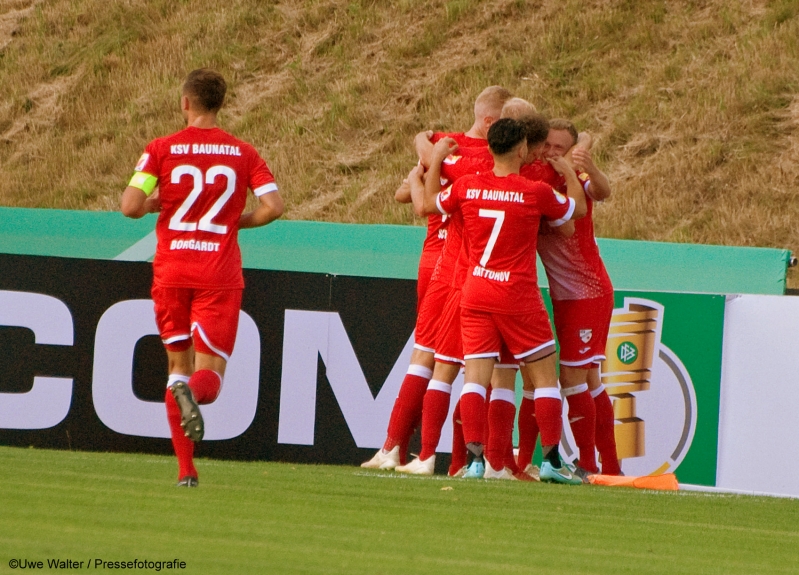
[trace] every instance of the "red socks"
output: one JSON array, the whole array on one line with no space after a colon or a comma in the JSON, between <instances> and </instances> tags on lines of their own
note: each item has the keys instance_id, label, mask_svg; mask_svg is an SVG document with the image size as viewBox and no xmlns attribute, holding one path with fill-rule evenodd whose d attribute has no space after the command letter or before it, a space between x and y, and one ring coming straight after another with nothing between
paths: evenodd
<instances>
[{"instance_id":1,"label":"red socks","mask_svg":"<svg viewBox=\"0 0 799 575\"><path fill-rule=\"evenodd\" d=\"M516 412L515 403L515 391L507 389L493 389L488 412L488 444L486 448L486 457L493 469L500 470L504 468L507 455L508 446L512 441L513 426Z\"/></svg>"},{"instance_id":2,"label":"red socks","mask_svg":"<svg viewBox=\"0 0 799 575\"><path fill-rule=\"evenodd\" d=\"M619 475L621 471L617 455L615 436L615 418L611 401L603 385L591 392L595 404L596 422L596 447L599 452L602 465L602 473L606 475Z\"/></svg>"},{"instance_id":3,"label":"red socks","mask_svg":"<svg viewBox=\"0 0 799 575\"><path fill-rule=\"evenodd\" d=\"M517 459L518 468L523 471L532 461L532 459L539 433L539 429L535 411L534 391L530 391L524 390L523 397L519 409L518 423L519 433L519 451Z\"/></svg>"},{"instance_id":4,"label":"red socks","mask_svg":"<svg viewBox=\"0 0 799 575\"><path fill-rule=\"evenodd\" d=\"M434 455L441 437L441 431L448 415L451 395L451 385L441 381L431 380L424 395L422 414L422 447L420 455L420 460L425 460Z\"/></svg>"},{"instance_id":5,"label":"red socks","mask_svg":"<svg viewBox=\"0 0 799 575\"><path fill-rule=\"evenodd\" d=\"M485 402L486 389L479 384L471 383L466 383L463 388L460 400L461 418L463 425L463 434L465 444L474 443L485 444L486 400Z\"/></svg>"},{"instance_id":6,"label":"red socks","mask_svg":"<svg viewBox=\"0 0 799 575\"><path fill-rule=\"evenodd\" d=\"M194 444L190 439L185 436L185 432L181 426L181 417L180 410L172 394L171 390L167 388L165 396L165 402L167 417L170 429L173 448L177 458L179 467L178 480L187 476L198 477L197 471L193 463ZM179 381L188 382L189 378L186 376L176 376L174 375L169 378L170 385Z\"/></svg>"},{"instance_id":7,"label":"red socks","mask_svg":"<svg viewBox=\"0 0 799 575\"><path fill-rule=\"evenodd\" d=\"M221 379L218 373L211 370L206 369L195 372L188 381L188 385L192 392L195 402L200 405L211 403L217 399L221 389Z\"/></svg>"},{"instance_id":8,"label":"red socks","mask_svg":"<svg viewBox=\"0 0 799 575\"><path fill-rule=\"evenodd\" d=\"M468 455L463 436L463 431L460 405L460 399L456 404L453 415L453 428L452 451L450 466L448 472L451 477L467 464L467 455Z\"/></svg>"},{"instance_id":9,"label":"red socks","mask_svg":"<svg viewBox=\"0 0 799 575\"><path fill-rule=\"evenodd\" d=\"M598 473L595 450L596 410L594 400L588 390L588 383L562 389L569 406L569 421L576 445L579 450L579 459L578 463L581 468L592 473Z\"/></svg>"},{"instance_id":10,"label":"red socks","mask_svg":"<svg viewBox=\"0 0 799 575\"><path fill-rule=\"evenodd\" d=\"M398 445L406 446L421 416L424 398L428 383L432 375L432 370L423 366L411 364L403 381L391 414L387 431L387 437L383 447L384 451L389 451ZM401 449L400 457L402 463L406 460L407 452L407 446Z\"/></svg>"},{"instance_id":11,"label":"red socks","mask_svg":"<svg viewBox=\"0 0 799 575\"><path fill-rule=\"evenodd\" d=\"M556 388L540 388L535 390L535 411L536 417L540 431L542 447L546 447L558 445L561 439L562 425L562 405L560 391Z\"/></svg>"}]
</instances>

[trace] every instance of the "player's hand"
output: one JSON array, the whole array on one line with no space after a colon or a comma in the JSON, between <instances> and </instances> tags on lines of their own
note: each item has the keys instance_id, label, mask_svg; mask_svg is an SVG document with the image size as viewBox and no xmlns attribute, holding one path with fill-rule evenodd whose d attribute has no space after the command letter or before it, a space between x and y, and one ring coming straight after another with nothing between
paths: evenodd
<instances>
[{"instance_id":1,"label":"player's hand","mask_svg":"<svg viewBox=\"0 0 799 575\"><path fill-rule=\"evenodd\" d=\"M411 186L418 185L423 185L424 168L421 164L417 164L409 173L405 181Z\"/></svg>"},{"instance_id":2,"label":"player's hand","mask_svg":"<svg viewBox=\"0 0 799 575\"><path fill-rule=\"evenodd\" d=\"M452 138L447 137L438 141L433 148L433 157L438 161L443 161L443 159L456 152L459 147L456 141Z\"/></svg>"},{"instance_id":3,"label":"player's hand","mask_svg":"<svg viewBox=\"0 0 799 575\"><path fill-rule=\"evenodd\" d=\"M565 158L561 156L556 156L551 158L547 158L547 160L558 173L563 176L569 171L573 171L573 170Z\"/></svg>"},{"instance_id":4,"label":"player's hand","mask_svg":"<svg viewBox=\"0 0 799 575\"><path fill-rule=\"evenodd\" d=\"M587 172L591 171L594 167L591 152L587 149L580 145L578 145L573 149L572 156L575 166L582 171Z\"/></svg>"},{"instance_id":5,"label":"player's hand","mask_svg":"<svg viewBox=\"0 0 799 575\"><path fill-rule=\"evenodd\" d=\"M160 212L162 208L161 204L160 195L160 188L156 187L152 193L145 201L145 205L146 213L153 213Z\"/></svg>"}]
</instances>

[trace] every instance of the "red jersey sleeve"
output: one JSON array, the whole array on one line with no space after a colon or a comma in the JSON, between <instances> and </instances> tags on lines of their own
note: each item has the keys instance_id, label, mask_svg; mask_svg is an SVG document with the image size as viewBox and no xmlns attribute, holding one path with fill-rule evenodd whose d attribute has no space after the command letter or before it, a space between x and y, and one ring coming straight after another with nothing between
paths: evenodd
<instances>
[{"instance_id":1,"label":"red jersey sleeve","mask_svg":"<svg viewBox=\"0 0 799 575\"><path fill-rule=\"evenodd\" d=\"M445 215L450 215L458 210L459 203L456 190L460 188L457 183L450 186L438 194L436 198L436 205L440 212Z\"/></svg>"},{"instance_id":2,"label":"red jersey sleeve","mask_svg":"<svg viewBox=\"0 0 799 575\"><path fill-rule=\"evenodd\" d=\"M160 158L158 140L152 140L146 147L144 152L138 161L134 169L135 172L142 172L158 178L160 174Z\"/></svg>"},{"instance_id":3,"label":"red jersey sleeve","mask_svg":"<svg viewBox=\"0 0 799 575\"><path fill-rule=\"evenodd\" d=\"M267 193L277 191L278 187L271 172L263 158L252 148L253 158L251 164L248 186L256 196L261 196Z\"/></svg>"},{"instance_id":4,"label":"red jersey sleeve","mask_svg":"<svg viewBox=\"0 0 799 575\"><path fill-rule=\"evenodd\" d=\"M539 198L540 213L550 221L548 222L551 227L557 227L562 225L571 219L575 208L575 201L545 184L536 185L536 191Z\"/></svg>"}]
</instances>

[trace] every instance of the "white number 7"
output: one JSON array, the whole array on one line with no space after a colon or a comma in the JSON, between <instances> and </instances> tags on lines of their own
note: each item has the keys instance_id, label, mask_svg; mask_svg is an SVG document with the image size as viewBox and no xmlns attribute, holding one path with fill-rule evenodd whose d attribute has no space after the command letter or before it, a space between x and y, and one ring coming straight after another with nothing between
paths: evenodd
<instances>
[{"instance_id":1,"label":"white number 7","mask_svg":"<svg viewBox=\"0 0 799 575\"><path fill-rule=\"evenodd\" d=\"M492 231L483 253L480 263L481 267L486 267L497 240L499 234L505 217L505 211L497 210L479 209L479 217L494 218L495 220Z\"/></svg>"}]
</instances>

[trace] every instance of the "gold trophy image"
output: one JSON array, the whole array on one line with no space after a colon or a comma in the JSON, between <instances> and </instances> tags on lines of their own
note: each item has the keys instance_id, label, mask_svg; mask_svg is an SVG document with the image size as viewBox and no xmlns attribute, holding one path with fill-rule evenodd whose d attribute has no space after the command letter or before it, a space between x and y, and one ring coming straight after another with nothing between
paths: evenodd
<instances>
[{"instance_id":1,"label":"gold trophy image","mask_svg":"<svg viewBox=\"0 0 799 575\"><path fill-rule=\"evenodd\" d=\"M613 311L605 353L607 358L601 363L601 380L613 402L614 415L616 420L615 435L619 460L645 456L645 421L638 417L636 411L636 394L650 389L653 361L660 344L661 325L663 308L653 302L637 301L633 298L625 298L625 306Z\"/></svg>"}]
</instances>

